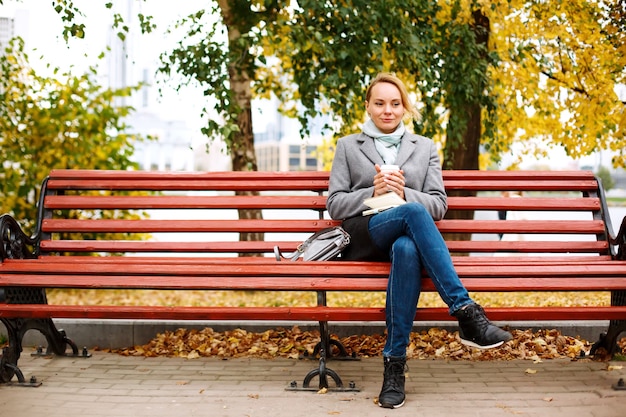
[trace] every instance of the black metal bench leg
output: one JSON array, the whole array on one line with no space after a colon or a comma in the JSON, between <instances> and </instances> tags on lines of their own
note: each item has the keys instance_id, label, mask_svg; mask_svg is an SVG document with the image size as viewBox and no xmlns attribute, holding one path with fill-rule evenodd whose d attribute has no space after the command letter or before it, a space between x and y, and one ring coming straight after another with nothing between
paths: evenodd
<instances>
[{"instance_id":1,"label":"black metal bench leg","mask_svg":"<svg viewBox=\"0 0 626 417\"><path fill-rule=\"evenodd\" d=\"M4 347L0 359L0 381L4 384L11 384L12 377L17 377L17 385L39 386L41 384L37 382L33 376L28 384L17 364L22 351L22 339L23 333L21 330L24 319L0 319L7 329L9 345Z\"/></svg>"},{"instance_id":2,"label":"black metal bench leg","mask_svg":"<svg viewBox=\"0 0 626 417\"><path fill-rule=\"evenodd\" d=\"M323 349L326 353L326 359L343 360L358 360L356 353L349 354L343 344L338 340L330 338L330 333L328 327L328 322L321 321L319 322L320 330L320 342L315 346L312 354L305 352L302 357L305 359L315 359L321 356L321 352ZM327 304L325 291L320 291L317 293L318 303L319 306L326 306Z\"/></svg>"},{"instance_id":3,"label":"black metal bench leg","mask_svg":"<svg viewBox=\"0 0 626 417\"><path fill-rule=\"evenodd\" d=\"M331 338L327 322L320 322L320 342L317 343L311 355L307 351L302 357L306 359L316 359L321 356L321 352L323 349L326 353L326 358L329 360L359 360L355 352L349 354L346 348L339 340Z\"/></svg>"},{"instance_id":4,"label":"black metal bench leg","mask_svg":"<svg viewBox=\"0 0 626 417\"><path fill-rule=\"evenodd\" d=\"M86 358L91 356L85 346L80 353L77 346L72 340L67 337L65 330L61 329L57 329L55 325L51 319L33 319L32 327L31 328L39 330L45 337L48 344L45 354L40 346L36 352L32 353L31 356L49 356L53 354L57 356L76 357L81 357ZM67 349L68 345L71 348L72 352L68 354Z\"/></svg>"},{"instance_id":5,"label":"black metal bench leg","mask_svg":"<svg viewBox=\"0 0 626 417\"><path fill-rule=\"evenodd\" d=\"M590 353L593 356L599 348L603 348L611 357L617 353L618 347L617 342L621 333L626 332L626 320L611 320L609 327L606 333L601 334L599 340L593 344ZM626 291L613 291L611 295L611 305L618 306L626 306Z\"/></svg>"},{"instance_id":6,"label":"black metal bench leg","mask_svg":"<svg viewBox=\"0 0 626 417\"><path fill-rule=\"evenodd\" d=\"M338 373L326 367L326 363L329 358L328 353L330 351L332 342L337 342L345 354L348 355L342 344L338 341L331 340L327 322L319 321L320 329L320 342L315 346L314 355L319 353L319 363L318 368L314 369L307 373L303 381L302 387L298 387L297 381L292 381L286 390L303 391L318 391L324 389L331 391L359 391L352 380L346 388L343 383ZM319 383L317 388L311 386L311 382L315 377L319 377ZM329 386L329 377L333 380L334 386Z\"/></svg>"},{"instance_id":7,"label":"black metal bench leg","mask_svg":"<svg viewBox=\"0 0 626 417\"><path fill-rule=\"evenodd\" d=\"M303 386L305 389L312 388L310 385L311 381L317 376L319 377L318 389L330 388L328 381L329 376L333 379L336 388L343 388L343 382L339 376L336 372L326 367L326 355L324 351L322 351L319 363L319 368L311 371L306 375L303 382Z\"/></svg>"},{"instance_id":8,"label":"black metal bench leg","mask_svg":"<svg viewBox=\"0 0 626 417\"><path fill-rule=\"evenodd\" d=\"M608 352L611 356L615 355L618 351L618 347L617 343L621 334L626 331L626 320L611 320L606 336L606 343Z\"/></svg>"},{"instance_id":9,"label":"black metal bench leg","mask_svg":"<svg viewBox=\"0 0 626 417\"><path fill-rule=\"evenodd\" d=\"M35 379L31 377L31 381L27 383L18 367L18 361L23 350L22 343L25 333L30 330L38 330L44 335L48 344L46 356L53 354L58 356L87 357L91 356L85 349L80 353L75 343L67 337L64 330L58 330L51 319L32 319L14 318L10 319L5 318L1 319L7 330L9 342L8 346L3 349L3 353L0 359L0 382L7 384L17 375L19 385L39 386ZM69 346L73 352L70 354L66 353L66 348ZM33 355L43 355L43 353L39 352Z\"/></svg>"},{"instance_id":10,"label":"black metal bench leg","mask_svg":"<svg viewBox=\"0 0 626 417\"><path fill-rule=\"evenodd\" d=\"M356 386L355 381L350 381L347 387L344 384L338 373L329 368L326 367L326 361L327 359L325 350L321 348L318 368L311 370L304 378L302 387L299 387L296 381L292 381L286 389L292 391L319 391L325 389L329 391L339 391L343 392L350 391L356 392L361 391ZM318 377L319 382L317 387L310 386L315 377ZM333 380L334 386L329 385L329 377Z\"/></svg>"}]
</instances>

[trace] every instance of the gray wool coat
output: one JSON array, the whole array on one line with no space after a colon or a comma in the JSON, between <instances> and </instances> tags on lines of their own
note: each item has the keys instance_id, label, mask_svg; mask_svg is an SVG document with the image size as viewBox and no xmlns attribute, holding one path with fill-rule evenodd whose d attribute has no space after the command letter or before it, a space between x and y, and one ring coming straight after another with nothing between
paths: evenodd
<instances>
[{"instance_id":1,"label":"gray wool coat","mask_svg":"<svg viewBox=\"0 0 626 417\"><path fill-rule=\"evenodd\" d=\"M381 253L372 243L366 227L371 216L362 216L362 212L368 208L362 202L373 195L373 179L376 174L375 164L383 165L383 161L375 147L373 138L362 133L342 137L337 144L330 177L327 208L331 218L343 221L343 226L352 237L351 244L341 257L347 259L388 260L387 254ZM444 187L440 162L435 143L429 138L406 132L402 138L395 164L404 171L405 181L405 198L407 202L417 202L423 205L436 221L442 219L447 211L447 197Z\"/></svg>"}]
</instances>

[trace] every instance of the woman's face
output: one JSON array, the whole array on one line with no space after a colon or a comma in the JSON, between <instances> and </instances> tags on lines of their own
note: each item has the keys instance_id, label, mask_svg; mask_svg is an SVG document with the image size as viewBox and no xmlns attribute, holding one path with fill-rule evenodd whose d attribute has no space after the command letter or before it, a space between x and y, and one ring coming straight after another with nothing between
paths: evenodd
<instances>
[{"instance_id":1,"label":"woman's face","mask_svg":"<svg viewBox=\"0 0 626 417\"><path fill-rule=\"evenodd\" d=\"M370 98L366 103L366 110L377 128L383 133L393 133L401 122L405 112L400 91L395 85L387 82L379 82L370 89Z\"/></svg>"}]
</instances>

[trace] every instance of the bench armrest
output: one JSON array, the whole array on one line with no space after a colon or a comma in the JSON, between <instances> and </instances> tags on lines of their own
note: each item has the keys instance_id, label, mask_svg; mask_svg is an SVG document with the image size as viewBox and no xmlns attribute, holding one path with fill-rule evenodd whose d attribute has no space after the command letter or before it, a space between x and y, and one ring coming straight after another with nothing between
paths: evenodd
<instances>
[{"instance_id":1,"label":"bench armrest","mask_svg":"<svg viewBox=\"0 0 626 417\"><path fill-rule=\"evenodd\" d=\"M8 214L0 215L0 263L6 259L20 259L33 258L37 257L38 249L38 239L26 235L16 220Z\"/></svg>"}]
</instances>

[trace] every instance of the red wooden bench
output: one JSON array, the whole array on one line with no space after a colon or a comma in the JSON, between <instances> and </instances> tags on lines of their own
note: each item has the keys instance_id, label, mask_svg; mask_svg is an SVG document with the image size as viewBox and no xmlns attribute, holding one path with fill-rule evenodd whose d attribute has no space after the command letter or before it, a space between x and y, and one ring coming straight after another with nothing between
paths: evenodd
<instances>
[{"instance_id":1,"label":"red wooden bench","mask_svg":"<svg viewBox=\"0 0 626 417\"><path fill-rule=\"evenodd\" d=\"M16 376L19 383L27 383L18 367L24 332L37 328L47 337L49 351L62 356L70 346L74 356L82 354L64 332L56 330L53 319L247 320L319 322L321 339L314 353L321 363L305 377L301 390L329 387L328 376L334 380L334 389L348 389L334 371L326 368L326 359L339 350L338 356L348 355L339 342L330 338L327 323L343 321L384 321L384 306L358 307L327 305L327 294L336 291L385 291L389 265L385 263L336 261L320 262L277 262L272 255L275 244L290 252L309 234L338 222L329 219L325 209L328 172L210 172L206 173L54 170L43 184L36 234L29 238L8 214L0 218L1 253L0 286L5 291L0 306L0 319L7 328L9 342L0 361L0 382L8 383ZM607 331L594 346L614 353L618 336L626 329L626 297L625 222L614 238L602 187L590 172L576 171L444 171L450 210L476 212L472 219L444 219L437 224L445 235L461 280L473 292L560 291L611 291L611 306L505 307L485 308L489 317L494 321L611 320ZM45 290L51 288L102 289L223 290L310 291L317 294L317 302L309 306L263 307L116 305L48 305ZM453 320L444 308L418 308L416 321ZM111 210L149 211L151 217L120 221L110 217ZM526 212L527 218L520 220L497 220L495 211ZM238 219L237 209L262 209L263 218ZM239 233L265 233L263 241L239 241ZM499 240L499 233L524 235L526 240ZM522 198L506 198L500 193L504 190L525 192ZM135 233L150 234L151 239L131 240L127 237ZM425 276L422 291L435 291L431 281ZM75 212L89 214L88 218L74 219ZM318 388L310 387L313 378L319 378ZM472 240L459 239L460 234L471 234ZM113 234L113 238L103 239L105 233ZM247 258L241 254L265 255Z\"/></svg>"}]
</instances>

